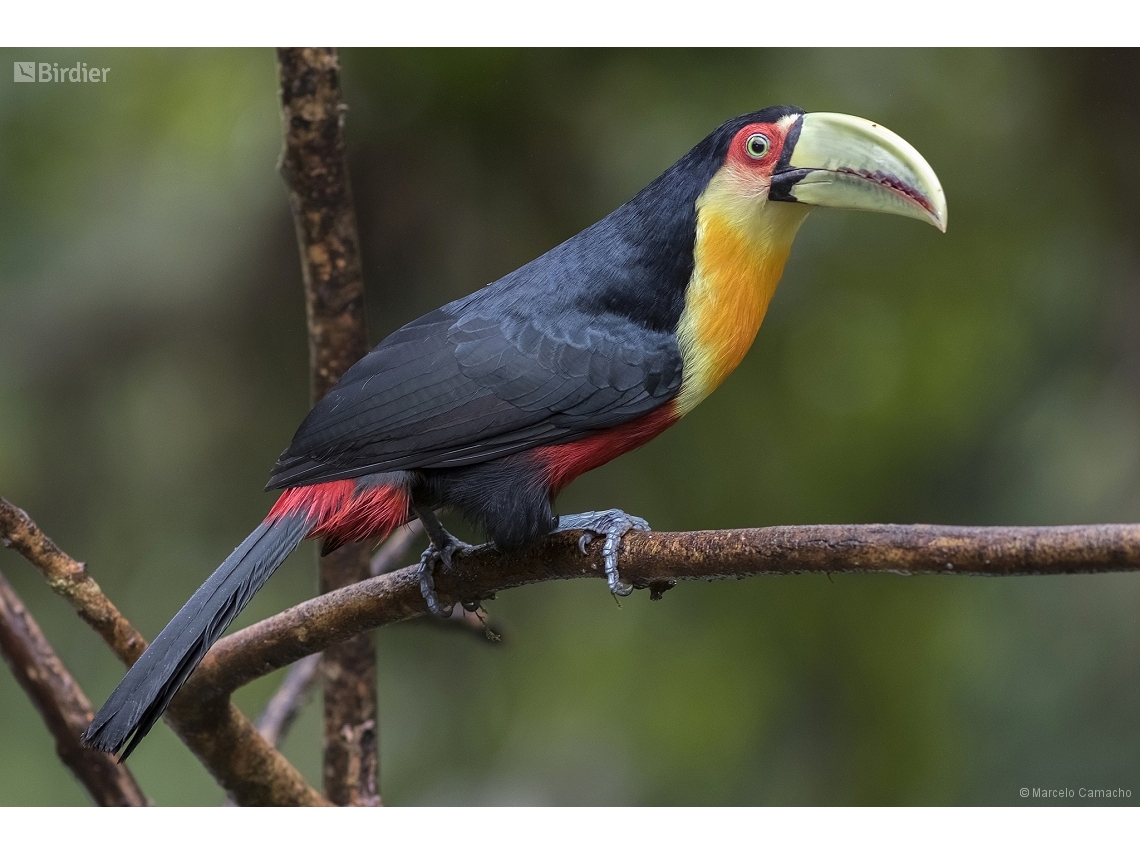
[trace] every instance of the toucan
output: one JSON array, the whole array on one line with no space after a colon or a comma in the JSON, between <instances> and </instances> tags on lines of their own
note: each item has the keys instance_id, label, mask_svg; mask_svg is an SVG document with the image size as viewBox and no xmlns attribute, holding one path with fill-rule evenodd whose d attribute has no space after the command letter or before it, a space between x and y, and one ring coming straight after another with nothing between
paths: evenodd
<instances>
[{"instance_id":1,"label":"toucan","mask_svg":"<svg viewBox=\"0 0 1140 855\"><path fill-rule=\"evenodd\" d=\"M462 546L435 516L443 508L460 512L502 550L517 550L555 530L582 531L582 543L599 536L610 591L628 596L616 563L620 537L647 524L619 510L559 516L553 510L554 497L574 478L648 442L698 405L738 366L756 336L800 226L815 206L875 211L917 218L945 231L948 207L934 171L911 145L879 124L851 116L776 105L724 122L623 206L523 267L398 329L354 365L310 412L273 468L267 489L284 489L264 520L190 598L125 676L83 735L90 745L126 758L154 725L206 652L290 552L306 538L321 538L326 553L347 542L380 539L417 517L431 538L420 564L421 589L431 612L446 613L434 590L432 573Z\"/></svg>"}]
</instances>

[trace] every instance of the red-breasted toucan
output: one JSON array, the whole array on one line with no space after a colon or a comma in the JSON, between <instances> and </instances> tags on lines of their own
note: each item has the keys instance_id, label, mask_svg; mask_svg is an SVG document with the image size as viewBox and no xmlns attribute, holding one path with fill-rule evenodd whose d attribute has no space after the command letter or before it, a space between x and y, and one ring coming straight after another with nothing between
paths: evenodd
<instances>
[{"instance_id":1,"label":"red-breasted toucan","mask_svg":"<svg viewBox=\"0 0 1140 855\"><path fill-rule=\"evenodd\" d=\"M616 510L558 518L551 507L556 494L577 476L649 441L695 407L736 368L754 340L784 268L795 234L814 206L896 213L946 228L945 196L932 169L913 147L891 131L864 119L779 105L735 118L721 125L632 199L603 219L500 280L401 327L360 360L310 412L273 469L268 488L285 488L266 518L197 591L135 664L99 712L85 736L91 745L127 756L152 727L204 654L288 554L305 538L323 538L325 552L346 542L381 538L418 515L432 539L422 561L422 587L430 608L440 612L430 575L439 560L448 563L457 544L434 517L439 508L455 509L482 528L500 549L514 550L556 529L580 529L607 539L603 551L611 591L629 594L619 578L615 557L620 536L645 522Z\"/></svg>"}]
</instances>

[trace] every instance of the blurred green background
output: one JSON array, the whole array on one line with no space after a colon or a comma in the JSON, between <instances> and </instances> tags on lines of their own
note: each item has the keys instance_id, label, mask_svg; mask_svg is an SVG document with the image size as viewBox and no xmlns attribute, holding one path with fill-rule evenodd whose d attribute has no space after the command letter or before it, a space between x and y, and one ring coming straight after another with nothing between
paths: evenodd
<instances>
[{"instance_id":1,"label":"blurred green background","mask_svg":"<svg viewBox=\"0 0 1140 855\"><path fill-rule=\"evenodd\" d=\"M778 102L861 115L885 124L914 144L938 171L950 204L949 233L904 219L823 210L808 220L752 353L718 393L660 439L573 484L559 510L624 507L664 530L828 522L1039 524L1133 521L1140 518L1140 157L1140 55L1133 51L863 50L650 51L344 50L342 60L351 171L360 219L372 339L521 265L625 201L726 117ZM643 591L617 608L600 581L554 583L506 593L489 606L506 639L498 646L419 622L379 631L383 798L390 804L1020 804L1019 787L1128 787L1140 802L1140 576L1000 580L835 576L682 585L654 604ZM272 50L0 50L0 490L78 558L142 632L152 636L271 505L261 485L307 409L307 353L297 251L283 186L275 171L280 135ZM87 804L87 796L56 758L46 729L6 669L0 669L0 804ZM0 565L97 706L121 678L122 667L17 554L0 550ZM130 760L145 790L159 804L219 804L223 793L163 725ZM309 543L282 568L237 623L242 626L315 594L314 548ZM105 85L13 84L6 71L17 59L111 67ZM284 748L311 781L319 782L319 703L310 703ZM243 689L237 702L256 715L281 674Z\"/></svg>"}]
</instances>

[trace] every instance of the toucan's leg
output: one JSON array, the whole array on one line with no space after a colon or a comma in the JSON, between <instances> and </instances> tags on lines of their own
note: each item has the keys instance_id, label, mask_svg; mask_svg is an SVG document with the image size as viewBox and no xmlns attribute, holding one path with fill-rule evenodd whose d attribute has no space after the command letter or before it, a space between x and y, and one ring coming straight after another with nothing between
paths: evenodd
<instances>
[{"instance_id":1,"label":"toucan's leg","mask_svg":"<svg viewBox=\"0 0 1140 855\"><path fill-rule=\"evenodd\" d=\"M420 580L421 592L431 612L438 617L449 617L455 605L444 608L440 603L435 591L432 573L439 562L450 570L454 554L461 549L470 548L469 544L462 542L446 531L433 512L428 508L416 506L412 509L420 520L430 539L429 545L421 555L420 570Z\"/></svg>"},{"instance_id":2,"label":"toucan's leg","mask_svg":"<svg viewBox=\"0 0 1140 855\"><path fill-rule=\"evenodd\" d=\"M621 583L618 571L617 552L621 539L629 530L649 531L650 527L644 519L629 515L618 509L559 516L557 531L582 530L586 532L579 540L579 546L584 554L587 546L596 536L606 537L602 552L607 580L611 591L618 596L628 596L633 590L632 586Z\"/></svg>"}]
</instances>

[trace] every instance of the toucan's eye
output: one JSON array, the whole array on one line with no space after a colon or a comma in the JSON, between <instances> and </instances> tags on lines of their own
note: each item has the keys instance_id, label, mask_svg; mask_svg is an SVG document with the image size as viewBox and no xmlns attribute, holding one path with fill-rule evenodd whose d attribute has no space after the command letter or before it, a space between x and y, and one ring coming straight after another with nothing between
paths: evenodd
<instances>
[{"instance_id":1,"label":"toucan's eye","mask_svg":"<svg viewBox=\"0 0 1140 855\"><path fill-rule=\"evenodd\" d=\"M746 139L745 148L747 153L751 158L759 160L766 156L770 152L771 144L767 136L760 134L753 134Z\"/></svg>"}]
</instances>

